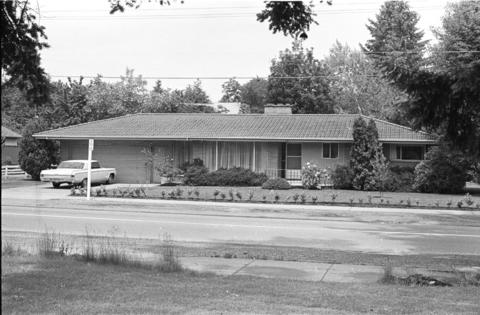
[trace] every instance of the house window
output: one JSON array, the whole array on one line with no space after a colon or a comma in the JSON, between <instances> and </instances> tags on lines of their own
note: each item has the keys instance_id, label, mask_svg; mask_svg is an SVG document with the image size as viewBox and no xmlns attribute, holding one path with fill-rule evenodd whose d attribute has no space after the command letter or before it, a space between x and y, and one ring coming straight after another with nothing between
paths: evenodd
<instances>
[{"instance_id":1,"label":"house window","mask_svg":"<svg viewBox=\"0 0 480 315\"><path fill-rule=\"evenodd\" d=\"M301 169L301 144L294 144L288 143L287 145L286 168L289 169Z\"/></svg>"},{"instance_id":2,"label":"house window","mask_svg":"<svg viewBox=\"0 0 480 315\"><path fill-rule=\"evenodd\" d=\"M423 146L410 146L404 145L400 146L400 145L396 147L396 159L399 160L423 160L424 158Z\"/></svg>"},{"instance_id":3,"label":"house window","mask_svg":"<svg viewBox=\"0 0 480 315\"><path fill-rule=\"evenodd\" d=\"M338 153L339 147L338 143L323 143L323 158L336 158L338 157Z\"/></svg>"}]
</instances>

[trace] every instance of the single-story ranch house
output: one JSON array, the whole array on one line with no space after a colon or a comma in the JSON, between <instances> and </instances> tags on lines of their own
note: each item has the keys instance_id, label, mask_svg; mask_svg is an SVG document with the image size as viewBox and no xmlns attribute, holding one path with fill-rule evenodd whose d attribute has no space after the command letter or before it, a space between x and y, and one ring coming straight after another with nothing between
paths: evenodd
<instances>
[{"instance_id":1,"label":"single-story ranch house","mask_svg":"<svg viewBox=\"0 0 480 315\"><path fill-rule=\"evenodd\" d=\"M210 170L235 167L249 168L257 172L264 172L270 177L281 177L294 181L300 180L301 169L305 162L310 161L323 168L348 164L350 159L350 150L353 142L352 131L354 121L360 115L352 114L296 114L292 116L290 106L265 106L265 114L224 115L220 114L179 114L175 113L161 114L136 114L81 124L38 133L33 136L39 139L60 140L62 160L73 159L87 159L88 149L88 139L95 139L93 158L106 167L115 167L117 171L117 181L128 183L139 183L160 182L160 177L148 161L145 149L150 150L159 162L169 158L176 167L199 157ZM381 141L386 156L392 163L403 164L414 164L423 159L428 145L436 144L435 138L428 134L414 131L409 128L384 121L375 119Z\"/></svg>"}]
</instances>

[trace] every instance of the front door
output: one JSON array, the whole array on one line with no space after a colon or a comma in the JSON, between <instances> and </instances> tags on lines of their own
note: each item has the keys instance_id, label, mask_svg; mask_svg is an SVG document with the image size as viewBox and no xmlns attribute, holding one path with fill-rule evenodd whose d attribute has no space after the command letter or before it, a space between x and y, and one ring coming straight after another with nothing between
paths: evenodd
<instances>
[{"instance_id":1,"label":"front door","mask_svg":"<svg viewBox=\"0 0 480 315\"><path fill-rule=\"evenodd\" d=\"M302 145L299 143L286 143L285 158L286 163L285 178L290 181L296 181L301 180L301 176L302 156L301 154L302 150Z\"/></svg>"}]
</instances>

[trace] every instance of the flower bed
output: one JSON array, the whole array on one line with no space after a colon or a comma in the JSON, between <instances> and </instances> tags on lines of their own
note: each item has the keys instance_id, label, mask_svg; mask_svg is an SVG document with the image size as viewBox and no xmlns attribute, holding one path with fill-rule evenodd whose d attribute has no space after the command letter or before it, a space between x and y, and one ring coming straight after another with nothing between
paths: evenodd
<instances>
[{"instance_id":1,"label":"flower bed","mask_svg":"<svg viewBox=\"0 0 480 315\"><path fill-rule=\"evenodd\" d=\"M295 189L285 190L268 190L257 187L240 187L200 186L196 187L190 186L183 186L169 187L161 186L147 187L139 185L127 185L108 189L103 186L92 188L92 196L97 197L139 198L179 200L219 201L232 202L246 202L280 204L291 204L353 206L367 207L426 208L476 210L480 210L480 197L467 195L448 195L415 193L379 192L368 192L352 190L336 190L332 189L316 190ZM75 189L74 195L85 195L84 190Z\"/></svg>"}]
</instances>

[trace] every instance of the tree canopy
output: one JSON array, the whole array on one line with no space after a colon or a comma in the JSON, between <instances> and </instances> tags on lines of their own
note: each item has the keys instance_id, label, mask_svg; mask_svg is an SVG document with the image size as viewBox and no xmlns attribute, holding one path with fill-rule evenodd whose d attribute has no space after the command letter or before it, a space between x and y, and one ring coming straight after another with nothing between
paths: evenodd
<instances>
[{"instance_id":1,"label":"tree canopy","mask_svg":"<svg viewBox=\"0 0 480 315\"><path fill-rule=\"evenodd\" d=\"M259 22L268 22L269 28L273 33L281 32L286 36L290 36L297 38L305 39L309 36L307 34L312 24L318 24L315 19L316 14L313 12L314 6L314 1L305 2L303 1L265 1L265 9L256 15ZM138 9L142 4L142 0L109 0L110 6L110 13L123 12L128 8ZM170 5L172 1L168 0L156 0L161 5ZM324 1L331 6L333 0ZM319 3L323 3L324 0L319 0ZM182 0L181 3L185 2Z\"/></svg>"},{"instance_id":2,"label":"tree canopy","mask_svg":"<svg viewBox=\"0 0 480 315\"><path fill-rule=\"evenodd\" d=\"M417 29L418 15L411 11L407 3L403 1L389 1L383 5L377 17L368 27L372 36L365 46L365 50L372 58L385 77L408 95L408 100L401 105L407 117L415 128L421 128L437 133L455 149L460 149L466 154L477 159L480 158L480 106L478 106L480 98L480 3L476 1L462 1L449 5L446 13L442 20L442 27L436 32L439 42L434 46L430 56L424 54L425 42L421 39L423 33Z\"/></svg>"},{"instance_id":3,"label":"tree canopy","mask_svg":"<svg viewBox=\"0 0 480 315\"><path fill-rule=\"evenodd\" d=\"M362 52L358 50L350 48L347 44L342 44L337 41L332 47L329 54L325 59L325 63L331 74L330 86L331 92L330 94L334 102L334 109L336 113L357 113L375 117L380 119L387 120L404 125L408 125L408 123L398 109L398 103L406 99L406 95L397 88L389 84L387 80L381 77L380 71L376 69L372 61Z\"/></svg>"},{"instance_id":4,"label":"tree canopy","mask_svg":"<svg viewBox=\"0 0 480 315\"><path fill-rule=\"evenodd\" d=\"M35 15L30 7L28 0L16 0L14 1L0 1L0 24L2 29L1 36L1 57L2 71L6 76L6 81L2 80L2 84L8 84L17 87L25 93L30 104L42 104L48 101L49 93L49 80L44 70L40 64L41 59L39 51L49 46L45 41L47 38L44 27L37 24Z\"/></svg>"},{"instance_id":5,"label":"tree canopy","mask_svg":"<svg viewBox=\"0 0 480 315\"><path fill-rule=\"evenodd\" d=\"M268 80L268 103L277 103L292 104L292 113L301 113L305 114L318 113L333 113L333 102L330 95L329 80L328 82L329 72L325 65L313 56L313 49L304 49L299 41L294 41L292 50L288 49L280 53L279 57L273 60L270 69L270 74Z\"/></svg>"},{"instance_id":6,"label":"tree canopy","mask_svg":"<svg viewBox=\"0 0 480 315\"><path fill-rule=\"evenodd\" d=\"M250 105L250 113L263 113L264 109L264 105L267 104L268 88L268 80L261 78L255 78L242 85L241 90L241 101L246 104Z\"/></svg>"},{"instance_id":7,"label":"tree canopy","mask_svg":"<svg viewBox=\"0 0 480 315\"><path fill-rule=\"evenodd\" d=\"M242 87L240 83L236 80L232 78L222 84L222 90L223 94L221 99L220 102L227 102L231 103L236 102L241 102L242 100Z\"/></svg>"}]
</instances>

